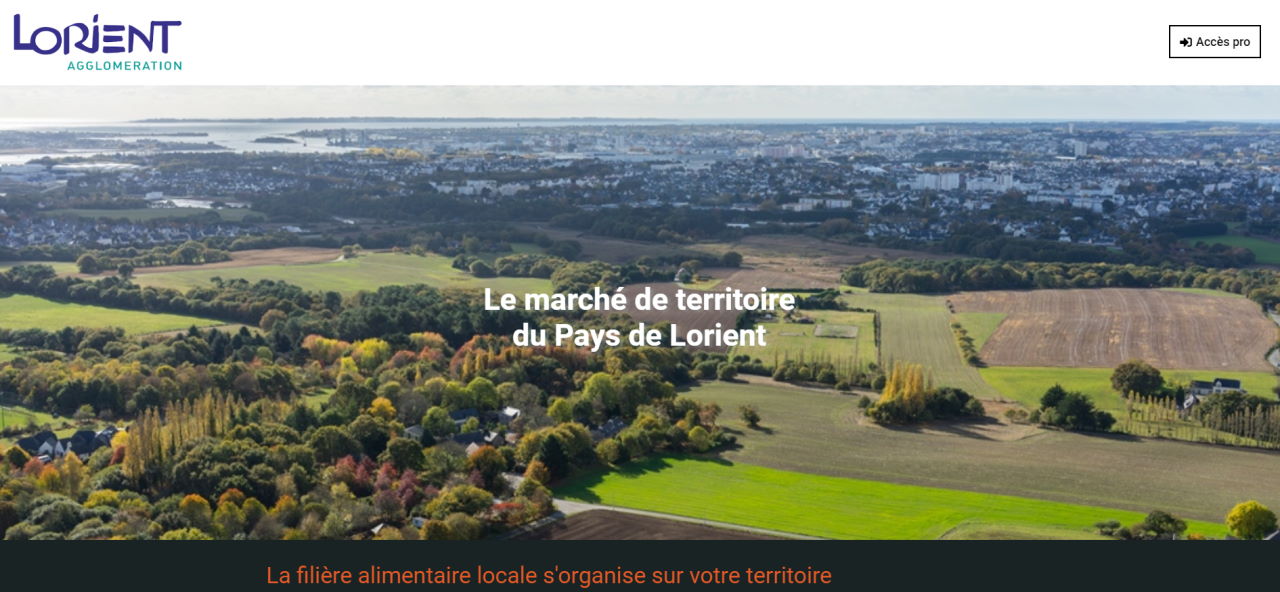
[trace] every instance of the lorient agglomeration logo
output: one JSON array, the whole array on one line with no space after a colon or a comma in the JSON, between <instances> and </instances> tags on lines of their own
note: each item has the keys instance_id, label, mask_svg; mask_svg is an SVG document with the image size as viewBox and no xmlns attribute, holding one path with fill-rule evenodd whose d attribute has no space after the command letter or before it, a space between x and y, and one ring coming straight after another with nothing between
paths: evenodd
<instances>
[{"instance_id":1,"label":"lorient agglomeration logo","mask_svg":"<svg viewBox=\"0 0 1280 592\"><path fill-rule=\"evenodd\" d=\"M18 52L33 52L40 55L74 56L103 54L119 58L132 57L136 54L169 54L171 33L183 23L177 20L153 20L141 25L100 23L99 15L95 14L89 23L74 23L59 27L24 25L22 15L13 15L13 51ZM65 70L80 71L181 71L184 63L180 60L104 59L68 59Z\"/></svg>"}]
</instances>

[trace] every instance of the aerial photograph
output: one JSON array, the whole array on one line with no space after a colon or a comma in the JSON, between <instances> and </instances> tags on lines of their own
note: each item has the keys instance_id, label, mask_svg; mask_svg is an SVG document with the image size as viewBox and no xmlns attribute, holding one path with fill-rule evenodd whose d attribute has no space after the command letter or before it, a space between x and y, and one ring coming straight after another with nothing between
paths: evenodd
<instances>
[{"instance_id":1,"label":"aerial photograph","mask_svg":"<svg viewBox=\"0 0 1280 592\"><path fill-rule=\"evenodd\" d=\"M67 540L1177 540L1276 539L1280 496L1280 140L1280 87L84 87L8 87L0 99L0 537L5 541ZM578 302L577 295L626 294L624 307L497 308L489 301ZM709 306L742 294L794 307ZM645 309L634 294L705 305ZM656 337L640 346L624 338L640 325ZM558 337L566 326L570 338L525 342L530 331Z\"/></svg>"}]
</instances>

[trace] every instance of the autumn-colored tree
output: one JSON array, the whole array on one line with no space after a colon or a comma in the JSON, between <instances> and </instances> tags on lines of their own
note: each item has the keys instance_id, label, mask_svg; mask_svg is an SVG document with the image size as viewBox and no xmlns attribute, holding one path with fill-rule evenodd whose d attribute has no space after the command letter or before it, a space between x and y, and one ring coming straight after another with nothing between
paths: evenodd
<instances>
[{"instance_id":1,"label":"autumn-colored tree","mask_svg":"<svg viewBox=\"0 0 1280 592\"><path fill-rule=\"evenodd\" d=\"M246 500L246 496L239 488L227 488L219 497L217 501L217 505L220 506L225 503L230 503L238 506L243 504Z\"/></svg>"},{"instance_id":2,"label":"autumn-colored tree","mask_svg":"<svg viewBox=\"0 0 1280 592\"><path fill-rule=\"evenodd\" d=\"M623 457L623 450L616 439L612 438L606 438L596 445L595 451L598 458L603 462L609 464L617 464Z\"/></svg>"},{"instance_id":3,"label":"autumn-colored tree","mask_svg":"<svg viewBox=\"0 0 1280 592\"><path fill-rule=\"evenodd\" d=\"M269 332L279 323L287 320L288 316L286 313L278 309L270 309L262 315L259 321L259 327L262 331Z\"/></svg>"},{"instance_id":4,"label":"autumn-colored tree","mask_svg":"<svg viewBox=\"0 0 1280 592\"><path fill-rule=\"evenodd\" d=\"M544 485L548 483L551 479L550 472L544 463L535 459L527 465L524 475L524 480L531 480Z\"/></svg>"},{"instance_id":5,"label":"autumn-colored tree","mask_svg":"<svg viewBox=\"0 0 1280 592\"><path fill-rule=\"evenodd\" d=\"M1277 530L1277 518L1276 514L1257 501L1249 500L1238 504L1231 509L1226 518L1226 524L1233 535L1241 539L1258 540Z\"/></svg>"},{"instance_id":6,"label":"autumn-colored tree","mask_svg":"<svg viewBox=\"0 0 1280 592\"><path fill-rule=\"evenodd\" d=\"M483 536L484 530L484 525L476 518L468 513L460 512L455 512L444 519L445 523L452 532L455 539L460 540L477 540Z\"/></svg>"},{"instance_id":7,"label":"autumn-colored tree","mask_svg":"<svg viewBox=\"0 0 1280 592\"><path fill-rule=\"evenodd\" d=\"M90 494L84 503L84 507L89 508L93 508L102 506L109 507L119 507L120 503L120 499L119 492L113 490L105 489L95 491Z\"/></svg>"},{"instance_id":8,"label":"autumn-colored tree","mask_svg":"<svg viewBox=\"0 0 1280 592\"><path fill-rule=\"evenodd\" d=\"M895 405L900 406L907 417L916 417L925 407L925 393L929 386L925 377L923 366L918 364L895 363L886 379L885 385L880 398L872 408L872 413L880 406Z\"/></svg>"},{"instance_id":9,"label":"autumn-colored tree","mask_svg":"<svg viewBox=\"0 0 1280 592\"><path fill-rule=\"evenodd\" d=\"M427 504L426 510L429 515L436 518L444 518L455 513L473 514L489 508L493 503L493 496L489 492L471 485L456 485L444 490Z\"/></svg>"},{"instance_id":10,"label":"autumn-colored tree","mask_svg":"<svg viewBox=\"0 0 1280 592\"><path fill-rule=\"evenodd\" d=\"M370 338L355 343L352 347L351 357L361 371L367 375L371 375L381 364L389 359L392 353L391 346L384 340L376 338Z\"/></svg>"},{"instance_id":11,"label":"autumn-colored tree","mask_svg":"<svg viewBox=\"0 0 1280 592\"><path fill-rule=\"evenodd\" d=\"M705 452L712 446L712 439L708 431L701 426L694 426L687 434L689 446L696 452Z\"/></svg>"},{"instance_id":12,"label":"autumn-colored tree","mask_svg":"<svg viewBox=\"0 0 1280 592\"><path fill-rule=\"evenodd\" d=\"M178 509L179 513L183 515L192 526L207 531L212 527L212 510L208 501L203 497L197 494L189 494L182 499L179 503Z\"/></svg>"},{"instance_id":13,"label":"autumn-colored tree","mask_svg":"<svg viewBox=\"0 0 1280 592\"><path fill-rule=\"evenodd\" d=\"M452 531L444 521L439 519L430 519L425 522L421 530L420 535L423 540L453 540L454 537Z\"/></svg>"},{"instance_id":14,"label":"autumn-colored tree","mask_svg":"<svg viewBox=\"0 0 1280 592\"><path fill-rule=\"evenodd\" d=\"M351 344L345 341L334 339L312 334L307 336L302 343L302 347L309 353L311 358L326 364L331 364L343 356L350 349Z\"/></svg>"},{"instance_id":15,"label":"autumn-colored tree","mask_svg":"<svg viewBox=\"0 0 1280 592\"><path fill-rule=\"evenodd\" d=\"M82 490L85 485L88 478L87 470L78 455L69 452L63 459L61 465L61 470L65 488L65 493L73 499L79 499Z\"/></svg>"},{"instance_id":16,"label":"autumn-colored tree","mask_svg":"<svg viewBox=\"0 0 1280 592\"><path fill-rule=\"evenodd\" d=\"M505 457L493 447L487 445L478 448L468 456L468 467L479 472L487 488L493 490L498 483L502 474L507 468L507 462Z\"/></svg>"},{"instance_id":17,"label":"autumn-colored tree","mask_svg":"<svg viewBox=\"0 0 1280 592\"><path fill-rule=\"evenodd\" d=\"M57 467L52 464L48 464L43 466L37 478L37 484L43 491L54 493L66 493L66 483L61 472Z\"/></svg>"},{"instance_id":18,"label":"autumn-colored tree","mask_svg":"<svg viewBox=\"0 0 1280 592\"><path fill-rule=\"evenodd\" d=\"M201 530L194 528L184 528L165 532L161 535L160 540L168 541L183 540L210 540L213 538Z\"/></svg>"},{"instance_id":19,"label":"autumn-colored tree","mask_svg":"<svg viewBox=\"0 0 1280 592\"><path fill-rule=\"evenodd\" d=\"M231 427L231 417L244 407L243 403L228 395L207 394L199 398L170 402L162 409L152 408L143 413L130 428L123 463L124 475L136 481L140 480L149 468L159 466L170 459L192 441L208 437L218 437Z\"/></svg>"},{"instance_id":20,"label":"autumn-colored tree","mask_svg":"<svg viewBox=\"0 0 1280 592\"><path fill-rule=\"evenodd\" d=\"M408 337L411 344L418 350L434 350L444 352L448 347L447 341L443 336L438 333L432 332L409 333Z\"/></svg>"},{"instance_id":21,"label":"autumn-colored tree","mask_svg":"<svg viewBox=\"0 0 1280 592\"><path fill-rule=\"evenodd\" d=\"M714 402L710 402L699 406L697 415L699 424L710 427L715 426L719 416L723 411L719 404Z\"/></svg>"},{"instance_id":22,"label":"autumn-colored tree","mask_svg":"<svg viewBox=\"0 0 1280 592\"><path fill-rule=\"evenodd\" d=\"M340 386L344 383L350 381L363 382L364 378L355 360L349 356L344 356L338 360L336 372L338 385Z\"/></svg>"},{"instance_id":23,"label":"autumn-colored tree","mask_svg":"<svg viewBox=\"0 0 1280 592\"><path fill-rule=\"evenodd\" d=\"M302 517L301 507L293 497L288 495L285 495L280 497L270 511L270 515L276 518L282 524L289 527L296 526Z\"/></svg>"},{"instance_id":24,"label":"autumn-colored tree","mask_svg":"<svg viewBox=\"0 0 1280 592\"><path fill-rule=\"evenodd\" d=\"M27 462L23 466L22 473L30 477L38 477L45 467L45 463L42 462L39 457L30 457Z\"/></svg>"},{"instance_id":25,"label":"autumn-colored tree","mask_svg":"<svg viewBox=\"0 0 1280 592\"><path fill-rule=\"evenodd\" d=\"M390 421L396 419L396 410L391 400L386 397L380 396L375 398L366 412L376 418Z\"/></svg>"}]
</instances>

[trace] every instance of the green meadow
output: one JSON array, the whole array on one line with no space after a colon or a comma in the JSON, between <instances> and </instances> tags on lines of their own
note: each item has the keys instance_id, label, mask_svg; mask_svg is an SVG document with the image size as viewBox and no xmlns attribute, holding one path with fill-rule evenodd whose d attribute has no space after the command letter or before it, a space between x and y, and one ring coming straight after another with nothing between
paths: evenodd
<instances>
[{"instance_id":1,"label":"green meadow","mask_svg":"<svg viewBox=\"0 0 1280 592\"><path fill-rule=\"evenodd\" d=\"M972 312L954 313L955 320L967 331L969 336L974 339L974 347L980 350L1007 315L1002 313Z\"/></svg>"},{"instance_id":2,"label":"green meadow","mask_svg":"<svg viewBox=\"0 0 1280 592\"><path fill-rule=\"evenodd\" d=\"M1257 263L1273 265L1280 265L1280 242L1238 235L1228 234L1190 238L1185 241L1190 243L1203 242L1207 244L1221 244L1233 247L1242 247L1250 250L1255 254Z\"/></svg>"},{"instance_id":3,"label":"green meadow","mask_svg":"<svg viewBox=\"0 0 1280 592\"><path fill-rule=\"evenodd\" d=\"M573 479L556 489L557 496L594 503L633 508L832 539L937 539L958 528L980 525L987 531L1003 529L1016 534L1032 529L1043 537L1046 531L1063 538L1092 538L1091 525L1099 521L1115 519L1125 524L1141 521L1143 513L993 494L806 474L720 460L688 457L657 457L626 464L614 470L590 472ZM1191 521L1189 531L1218 537L1226 533L1221 525Z\"/></svg>"},{"instance_id":4,"label":"green meadow","mask_svg":"<svg viewBox=\"0 0 1280 592\"><path fill-rule=\"evenodd\" d=\"M842 298L849 306L875 310L880 313L881 327L880 360L887 366L895 362L907 362L921 364L930 372L934 384L960 388L980 397L990 397L998 395L983 379L975 368L964 362L950 326L952 316L946 306L946 296L908 294L885 294L846 289L846 293ZM972 333L977 329L965 327Z\"/></svg>"},{"instance_id":5,"label":"green meadow","mask_svg":"<svg viewBox=\"0 0 1280 592\"><path fill-rule=\"evenodd\" d=\"M47 426L56 435L60 438L71 436L74 432L80 429L101 429L105 425L96 419L86 423L72 422L70 418L64 417L59 418L45 412L31 410L25 407L0 405L0 429L14 426L25 427L30 425L41 426ZM12 445L22 436L14 436L9 438L0 437L0 451Z\"/></svg>"},{"instance_id":6,"label":"green meadow","mask_svg":"<svg viewBox=\"0 0 1280 592\"><path fill-rule=\"evenodd\" d=\"M122 327L132 334L142 334L200 326L222 325L223 321L183 315L128 310L55 301L27 295L10 294L0 296L0 327L11 329L31 329L54 330L69 326L92 327Z\"/></svg>"},{"instance_id":7,"label":"green meadow","mask_svg":"<svg viewBox=\"0 0 1280 592\"><path fill-rule=\"evenodd\" d=\"M500 277L492 278L478 278L451 267L452 258L432 254L425 256L381 252L363 254L353 259L313 264L270 265L230 268L196 269L157 273L139 273L134 281L142 285L173 288L183 290L206 284L214 277L226 279L242 278L252 282L265 279L285 281L311 290L351 293L363 290L370 291L389 285L427 284L438 288L479 288L490 287L498 291L516 293L550 292L550 281L545 279Z\"/></svg>"},{"instance_id":8,"label":"green meadow","mask_svg":"<svg viewBox=\"0 0 1280 592\"><path fill-rule=\"evenodd\" d=\"M1252 498L1276 508L1280 502L1280 472L1271 469L1280 458L1279 452L1114 435L1088 434L1042 429L1029 425L1001 423L992 418L884 428L864 417L857 396L754 379L750 382L705 381L680 393L699 401L718 403L724 410L717 423L736 437L738 445L722 452L719 456L735 463L813 474L996 494L1142 512L1160 508L1182 517L1219 523L1233 504ZM759 429L749 429L738 415L742 405L756 406L762 419Z\"/></svg>"},{"instance_id":9,"label":"green meadow","mask_svg":"<svg viewBox=\"0 0 1280 592\"><path fill-rule=\"evenodd\" d=\"M0 262L0 271L4 271L20 265L46 265L52 267L57 274L61 275L78 273L78 269L73 262L28 261L18 261L16 262Z\"/></svg>"},{"instance_id":10,"label":"green meadow","mask_svg":"<svg viewBox=\"0 0 1280 592\"><path fill-rule=\"evenodd\" d=\"M1013 367L988 367L980 369L981 376L1004 397L1035 408L1046 389L1055 384L1060 384L1068 390L1079 391L1089 395L1100 408L1113 412L1124 412L1124 399L1111 388L1110 379L1113 369L1107 368ZM1247 392L1273 398L1272 389L1277 383L1275 374L1260 372L1161 370L1166 382L1187 383L1191 380L1211 380L1216 377L1240 379Z\"/></svg>"},{"instance_id":11,"label":"green meadow","mask_svg":"<svg viewBox=\"0 0 1280 592\"><path fill-rule=\"evenodd\" d=\"M877 362L873 313L824 310L805 310L804 314L813 319L815 323L795 323L777 322L761 323L766 331L767 346L741 347L735 348L733 353L759 358L767 364L773 364L775 359L818 359L829 360L837 363L855 359L862 364ZM839 329L856 327L856 337L824 337L816 335L824 326L838 333L848 333Z\"/></svg>"}]
</instances>

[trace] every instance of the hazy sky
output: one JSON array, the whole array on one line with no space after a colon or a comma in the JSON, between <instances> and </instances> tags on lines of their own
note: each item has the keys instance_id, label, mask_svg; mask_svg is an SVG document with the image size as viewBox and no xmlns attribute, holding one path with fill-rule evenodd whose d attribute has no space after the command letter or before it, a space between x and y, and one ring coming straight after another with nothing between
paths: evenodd
<instances>
[{"instance_id":1,"label":"hazy sky","mask_svg":"<svg viewBox=\"0 0 1280 592\"><path fill-rule=\"evenodd\" d=\"M452 117L645 117L711 119L777 118L806 119L1191 119L1280 120L1280 86L1192 87L1128 87L1106 86L1030 87L1011 86L941 87L866 86L848 87L632 87L614 86L582 87L79 87L0 87L0 120L24 119L88 121L162 117L183 118L328 117L355 116Z\"/></svg>"}]
</instances>

